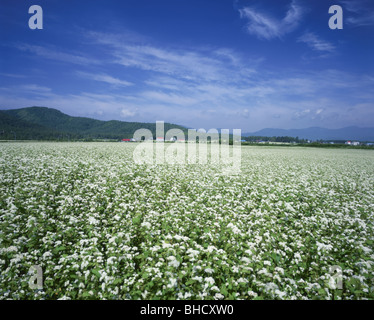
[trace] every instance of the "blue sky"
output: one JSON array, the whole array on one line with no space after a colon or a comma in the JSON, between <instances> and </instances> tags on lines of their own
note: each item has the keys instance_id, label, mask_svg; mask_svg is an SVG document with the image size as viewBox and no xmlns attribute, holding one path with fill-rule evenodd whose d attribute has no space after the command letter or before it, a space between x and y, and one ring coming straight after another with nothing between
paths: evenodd
<instances>
[{"instance_id":1,"label":"blue sky","mask_svg":"<svg viewBox=\"0 0 374 320\"><path fill-rule=\"evenodd\" d=\"M313 126L336 128L348 126L374 127L374 0L343 1L339 0L157 0L91 1L55 0L0 0L0 109L36 106L53 107L73 116L85 116L99 119L150 122L162 120L195 128L240 128L246 133L269 127L278 128L303 128ZM339 4L343 9L343 30L331 30L328 26L330 5ZM31 30L28 26L29 15L28 10L31 5L40 5L43 10L43 30Z\"/></svg>"}]
</instances>

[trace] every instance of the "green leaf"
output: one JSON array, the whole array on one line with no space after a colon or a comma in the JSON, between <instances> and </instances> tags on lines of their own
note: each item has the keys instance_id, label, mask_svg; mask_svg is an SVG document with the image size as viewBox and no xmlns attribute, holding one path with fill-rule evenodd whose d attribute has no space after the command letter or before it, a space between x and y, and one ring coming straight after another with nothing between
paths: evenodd
<instances>
[{"instance_id":1,"label":"green leaf","mask_svg":"<svg viewBox=\"0 0 374 320\"><path fill-rule=\"evenodd\" d=\"M57 252L62 251L66 249L66 247L64 246L60 246L58 247L57 247L54 249L53 250L54 253L59 253Z\"/></svg>"},{"instance_id":2,"label":"green leaf","mask_svg":"<svg viewBox=\"0 0 374 320\"><path fill-rule=\"evenodd\" d=\"M92 272L98 279L99 277L100 279L101 275L98 269L93 269Z\"/></svg>"},{"instance_id":3,"label":"green leaf","mask_svg":"<svg viewBox=\"0 0 374 320\"><path fill-rule=\"evenodd\" d=\"M321 288L321 289L318 290L318 292L321 296L325 296L326 295L326 291L325 290Z\"/></svg>"},{"instance_id":4,"label":"green leaf","mask_svg":"<svg viewBox=\"0 0 374 320\"><path fill-rule=\"evenodd\" d=\"M225 286L221 286L220 292L225 296L229 295L228 294L228 292Z\"/></svg>"},{"instance_id":5,"label":"green leaf","mask_svg":"<svg viewBox=\"0 0 374 320\"><path fill-rule=\"evenodd\" d=\"M132 219L133 224L135 225L139 224L141 220L141 216L139 215L135 217Z\"/></svg>"},{"instance_id":6,"label":"green leaf","mask_svg":"<svg viewBox=\"0 0 374 320\"><path fill-rule=\"evenodd\" d=\"M115 285L120 284L124 281L120 278L118 278L114 280L113 283Z\"/></svg>"}]
</instances>

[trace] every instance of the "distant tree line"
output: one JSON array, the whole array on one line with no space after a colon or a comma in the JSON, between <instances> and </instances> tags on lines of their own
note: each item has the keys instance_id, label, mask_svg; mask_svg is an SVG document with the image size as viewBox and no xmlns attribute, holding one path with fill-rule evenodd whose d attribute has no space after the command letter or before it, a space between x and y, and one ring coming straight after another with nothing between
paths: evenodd
<instances>
[{"instance_id":1,"label":"distant tree line","mask_svg":"<svg viewBox=\"0 0 374 320\"><path fill-rule=\"evenodd\" d=\"M249 142L273 142L292 143L308 143L308 140L306 139L300 139L299 137L279 136L268 137L262 136L250 136L246 137L243 137L242 139Z\"/></svg>"}]
</instances>

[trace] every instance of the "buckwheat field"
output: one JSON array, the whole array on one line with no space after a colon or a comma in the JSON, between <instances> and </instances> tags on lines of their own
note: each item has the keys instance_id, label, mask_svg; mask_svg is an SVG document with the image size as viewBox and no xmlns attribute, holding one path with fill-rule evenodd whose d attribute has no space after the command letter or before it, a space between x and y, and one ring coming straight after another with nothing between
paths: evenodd
<instances>
[{"instance_id":1,"label":"buckwheat field","mask_svg":"<svg viewBox=\"0 0 374 320\"><path fill-rule=\"evenodd\" d=\"M140 165L133 162L133 153L136 143L27 143L0 143L0 299L374 299L374 152L370 150L349 150L287 147L242 147L241 174L223 175L221 165ZM32 266L39 266L43 276L42 288L35 289L30 284Z\"/></svg>"}]
</instances>

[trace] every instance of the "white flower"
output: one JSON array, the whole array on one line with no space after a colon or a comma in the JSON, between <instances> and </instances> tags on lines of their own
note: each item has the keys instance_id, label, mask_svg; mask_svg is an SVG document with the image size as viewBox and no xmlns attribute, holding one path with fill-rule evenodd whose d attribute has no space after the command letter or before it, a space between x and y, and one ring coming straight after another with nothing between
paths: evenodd
<instances>
[{"instance_id":1,"label":"white flower","mask_svg":"<svg viewBox=\"0 0 374 320\"><path fill-rule=\"evenodd\" d=\"M111 258L110 256L107 260L107 264L109 265L113 265L115 260L116 260L116 257L112 256Z\"/></svg>"},{"instance_id":2,"label":"white flower","mask_svg":"<svg viewBox=\"0 0 374 320\"><path fill-rule=\"evenodd\" d=\"M5 249L7 253L8 252L17 252L18 251L17 247L13 246L11 246Z\"/></svg>"},{"instance_id":3,"label":"white flower","mask_svg":"<svg viewBox=\"0 0 374 320\"><path fill-rule=\"evenodd\" d=\"M258 295L256 292L252 291L248 291L247 295L248 293L248 296L257 297Z\"/></svg>"},{"instance_id":4,"label":"white flower","mask_svg":"<svg viewBox=\"0 0 374 320\"><path fill-rule=\"evenodd\" d=\"M216 247L212 246L208 246L207 251L210 253L214 251L215 249L216 251Z\"/></svg>"},{"instance_id":5,"label":"white flower","mask_svg":"<svg viewBox=\"0 0 374 320\"><path fill-rule=\"evenodd\" d=\"M282 274L283 276L284 274L284 269L279 267L276 267L274 270Z\"/></svg>"},{"instance_id":6,"label":"white flower","mask_svg":"<svg viewBox=\"0 0 374 320\"><path fill-rule=\"evenodd\" d=\"M189 292L186 292L184 295L184 299L187 299L191 297L193 295Z\"/></svg>"},{"instance_id":7,"label":"white flower","mask_svg":"<svg viewBox=\"0 0 374 320\"><path fill-rule=\"evenodd\" d=\"M99 224L99 221L97 220L93 217L89 217L88 220L89 223L95 225Z\"/></svg>"},{"instance_id":8,"label":"white flower","mask_svg":"<svg viewBox=\"0 0 374 320\"><path fill-rule=\"evenodd\" d=\"M235 225L233 223L229 223L227 226L228 228L232 228L230 229L232 230L234 234L236 234L240 233L240 229Z\"/></svg>"},{"instance_id":9,"label":"white flower","mask_svg":"<svg viewBox=\"0 0 374 320\"><path fill-rule=\"evenodd\" d=\"M224 299L224 296L220 293L216 293L214 296L215 300L220 300Z\"/></svg>"},{"instance_id":10,"label":"white flower","mask_svg":"<svg viewBox=\"0 0 374 320\"><path fill-rule=\"evenodd\" d=\"M192 280L199 281L197 282L202 282L203 280L203 278L202 277L194 276L196 277L192 277Z\"/></svg>"},{"instance_id":11,"label":"white flower","mask_svg":"<svg viewBox=\"0 0 374 320\"><path fill-rule=\"evenodd\" d=\"M168 285L167 286L168 288L172 288L177 286L177 279L175 278L170 278L170 281Z\"/></svg>"},{"instance_id":12,"label":"white flower","mask_svg":"<svg viewBox=\"0 0 374 320\"><path fill-rule=\"evenodd\" d=\"M142 293L141 294L143 298L143 299L147 299L146 298L148 294L148 291L146 290Z\"/></svg>"},{"instance_id":13,"label":"white flower","mask_svg":"<svg viewBox=\"0 0 374 320\"><path fill-rule=\"evenodd\" d=\"M251 260L250 259L246 257L242 257L241 260L246 264L250 263Z\"/></svg>"},{"instance_id":14,"label":"white flower","mask_svg":"<svg viewBox=\"0 0 374 320\"><path fill-rule=\"evenodd\" d=\"M169 266L175 267L175 268L179 267L180 263L178 260L173 260L169 262Z\"/></svg>"},{"instance_id":15,"label":"white flower","mask_svg":"<svg viewBox=\"0 0 374 320\"><path fill-rule=\"evenodd\" d=\"M283 297L287 295L287 293L285 292L281 292L280 290L276 289L274 292L275 295L282 299Z\"/></svg>"},{"instance_id":16,"label":"white flower","mask_svg":"<svg viewBox=\"0 0 374 320\"><path fill-rule=\"evenodd\" d=\"M141 226L146 227L148 229L152 228L151 227L151 223L145 221L143 222L142 222Z\"/></svg>"},{"instance_id":17,"label":"white flower","mask_svg":"<svg viewBox=\"0 0 374 320\"><path fill-rule=\"evenodd\" d=\"M52 253L49 251L45 252L43 255L43 259L47 259L47 258L52 256Z\"/></svg>"}]
</instances>

